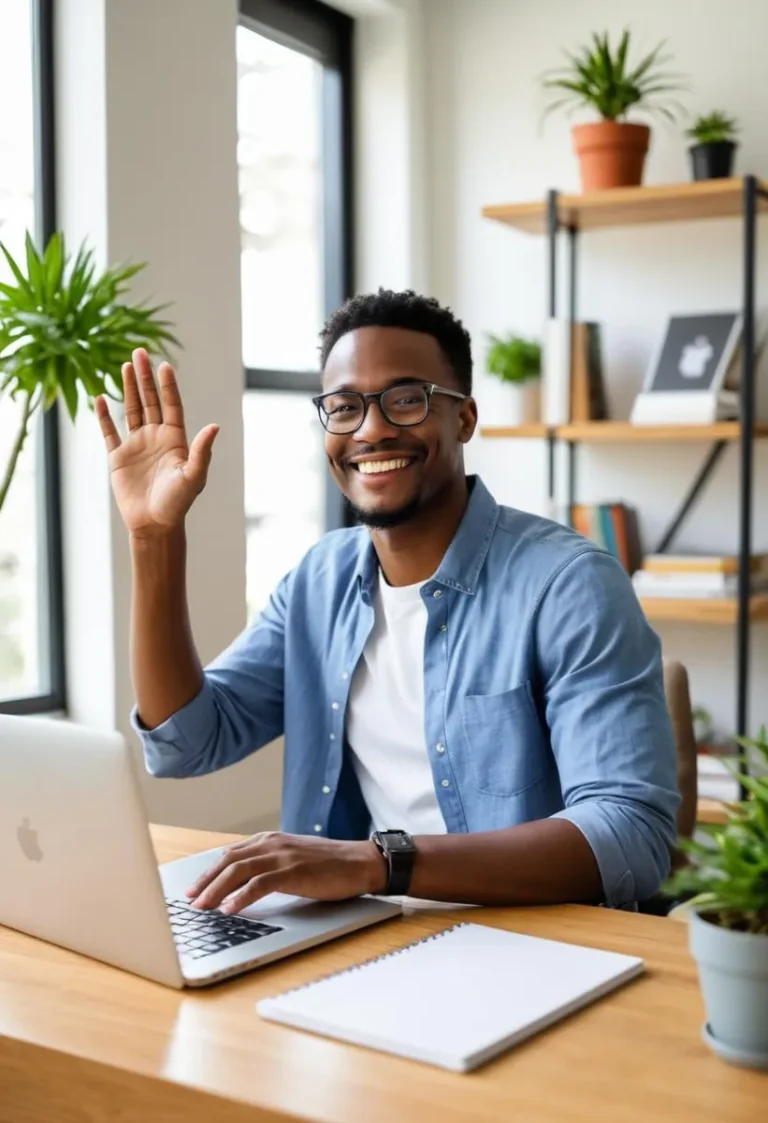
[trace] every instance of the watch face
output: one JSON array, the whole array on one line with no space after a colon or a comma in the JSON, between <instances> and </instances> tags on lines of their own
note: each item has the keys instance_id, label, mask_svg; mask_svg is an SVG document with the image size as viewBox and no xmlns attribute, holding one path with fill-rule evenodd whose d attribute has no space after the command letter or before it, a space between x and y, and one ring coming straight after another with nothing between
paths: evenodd
<instances>
[{"instance_id":1,"label":"watch face","mask_svg":"<svg viewBox=\"0 0 768 1123\"><path fill-rule=\"evenodd\" d=\"M409 850L413 849L413 841L411 837L406 831L390 831L382 832L383 839L387 848L394 850Z\"/></svg>"}]
</instances>

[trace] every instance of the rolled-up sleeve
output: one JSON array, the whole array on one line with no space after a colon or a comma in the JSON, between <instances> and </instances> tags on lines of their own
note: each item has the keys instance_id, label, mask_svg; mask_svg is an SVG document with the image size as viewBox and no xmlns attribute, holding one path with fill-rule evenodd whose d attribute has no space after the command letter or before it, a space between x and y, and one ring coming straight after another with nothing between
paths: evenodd
<instances>
[{"instance_id":1,"label":"rolled-up sleeve","mask_svg":"<svg viewBox=\"0 0 768 1123\"><path fill-rule=\"evenodd\" d=\"M237 762L283 734L284 710L285 618L290 587L290 575L280 583L268 606L253 626L247 629L215 660L205 668L203 686L194 698L160 725L150 730L143 725L134 706L131 716L132 723L141 738L147 770L154 776L179 778L204 775Z\"/></svg>"},{"instance_id":2,"label":"rolled-up sleeve","mask_svg":"<svg viewBox=\"0 0 768 1123\"><path fill-rule=\"evenodd\" d=\"M555 817L569 820L583 833L594 853L602 879L606 905L617 906L647 899L657 892L669 870L671 850L676 836L675 816L680 797L677 789L674 739L664 693L660 643L643 614L627 574L613 557L589 548L560 568L541 597L536 616L536 640L539 665L542 669L545 710L565 806Z\"/></svg>"}]
</instances>

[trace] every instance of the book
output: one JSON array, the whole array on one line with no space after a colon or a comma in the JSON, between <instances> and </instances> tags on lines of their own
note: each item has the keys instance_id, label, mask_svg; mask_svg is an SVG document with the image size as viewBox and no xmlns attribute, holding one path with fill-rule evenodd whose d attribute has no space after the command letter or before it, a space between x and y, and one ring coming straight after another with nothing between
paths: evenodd
<instances>
[{"instance_id":1,"label":"book","mask_svg":"<svg viewBox=\"0 0 768 1123\"><path fill-rule=\"evenodd\" d=\"M633 574L633 585L638 595L653 597L668 597L721 598L730 599L738 596L738 577L726 574L709 573L654 573L641 569ZM751 593L763 592L768 586L768 576L752 577L750 584Z\"/></svg>"},{"instance_id":2,"label":"book","mask_svg":"<svg viewBox=\"0 0 768 1123\"><path fill-rule=\"evenodd\" d=\"M637 976L645 969L641 958L526 935L465 921L395 951L278 996L257 1002L259 1016L297 1028L461 1072L469 1071Z\"/></svg>"},{"instance_id":3,"label":"book","mask_svg":"<svg viewBox=\"0 0 768 1123\"><path fill-rule=\"evenodd\" d=\"M737 555L712 555L696 554L680 555L650 554L643 561L643 571L662 574L671 573L697 573L737 575L739 568L739 559ZM768 554L754 554L750 560L750 573L755 574L768 571Z\"/></svg>"},{"instance_id":4,"label":"book","mask_svg":"<svg viewBox=\"0 0 768 1123\"><path fill-rule=\"evenodd\" d=\"M570 359L569 336L569 322L561 318L549 318L545 324L542 351L542 421L549 426L556 426L566 423L570 416L570 394L569 375Z\"/></svg>"},{"instance_id":5,"label":"book","mask_svg":"<svg viewBox=\"0 0 768 1123\"><path fill-rule=\"evenodd\" d=\"M636 510L620 502L616 503L593 505L577 504L571 509L570 516L571 525L576 531L616 557L630 574L634 573L640 565L642 556L638 520Z\"/></svg>"},{"instance_id":6,"label":"book","mask_svg":"<svg viewBox=\"0 0 768 1123\"><path fill-rule=\"evenodd\" d=\"M602 357L600 328L599 324L590 322L575 322L573 326L571 345L570 391L570 421L574 423L607 419L607 408L602 368Z\"/></svg>"}]
</instances>

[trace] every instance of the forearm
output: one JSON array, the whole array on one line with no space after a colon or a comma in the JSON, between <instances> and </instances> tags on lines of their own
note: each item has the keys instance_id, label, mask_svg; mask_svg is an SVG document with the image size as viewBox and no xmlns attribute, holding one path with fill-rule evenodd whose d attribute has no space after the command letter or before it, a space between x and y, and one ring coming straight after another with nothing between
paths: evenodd
<instances>
[{"instance_id":1,"label":"forearm","mask_svg":"<svg viewBox=\"0 0 768 1123\"><path fill-rule=\"evenodd\" d=\"M132 575L131 654L131 673L139 717L146 727L155 728L192 699L200 690L203 680L202 668L192 638L186 594L186 537L182 528L167 535L131 539Z\"/></svg>"},{"instance_id":2,"label":"forearm","mask_svg":"<svg viewBox=\"0 0 768 1123\"><path fill-rule=\"evenodd\" d=\"M509 905L571 903L597 903L603 896L601 877L592 849L580 829L563 819L545 819L504 829L480 833L419 836L415 839L417 852L409 894L415 897L461 903Z\"/></svg>"}]
</instances>

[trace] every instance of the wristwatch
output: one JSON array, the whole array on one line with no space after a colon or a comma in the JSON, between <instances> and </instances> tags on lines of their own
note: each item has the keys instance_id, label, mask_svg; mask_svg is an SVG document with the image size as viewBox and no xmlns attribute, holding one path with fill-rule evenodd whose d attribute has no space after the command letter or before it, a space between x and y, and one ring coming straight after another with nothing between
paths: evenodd
<instances>
[{"instance_id":1,"label":"wristwatch","mask_svg":"<svg viewBox=\"0 0 768 1123\"><path fill-rule=\"evenodd\" d=\"M412 836L403 830L375 831L370 837L386 861L388 869L388 879L383 895L406 895L409 889L416 851Z\"/></svg>"}]
</instances>

